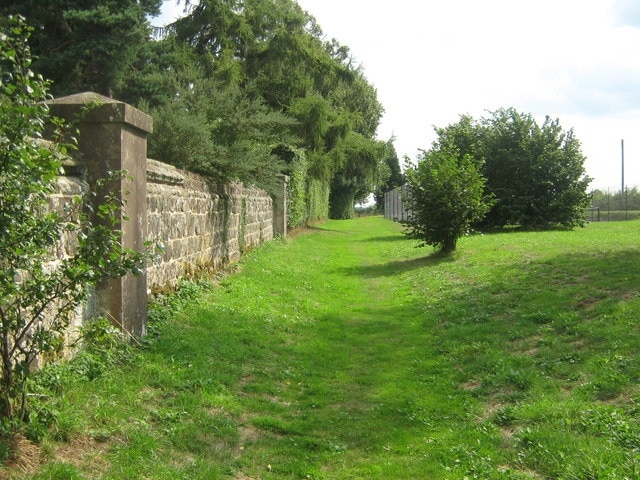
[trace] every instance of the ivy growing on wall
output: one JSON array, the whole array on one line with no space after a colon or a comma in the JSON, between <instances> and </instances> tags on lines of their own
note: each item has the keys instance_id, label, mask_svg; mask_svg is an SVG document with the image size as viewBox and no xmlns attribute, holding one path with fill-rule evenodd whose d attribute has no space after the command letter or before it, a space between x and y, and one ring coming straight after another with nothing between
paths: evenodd
<instances>
[{"instance_id":1,"label":"ivy growing on wall","mask_svg":"<svg viewBox=\"0 0 640 480\"><path fill-rule=\"evenodd\" d=\"M289 229L308 225L327 218L329 210L329 200L330 190L329 181L325 179L319 179L310 174L311 165L305 149L288 146L280 146L275 151L285 162L287 166L285 172L289 177L287 193L287 225Z\"/></svg>"},{"instance_id":2,"label":"ivy growing on wall","mask_svg":"<svg viewBox=\"0 0 640 480\"><path fill-rule=\"evenodd\" d=\"M308 179L307 218L307 223L313 223L328 218L329 212L329 207L330 187L329 182L311 178Z\"/></svg>"},{"instance_id":3,"label":"ivy growing on wall","mask_svg":"<svg viewBox=\"0 0 640 480\"><path fill-rule=\"evenodd\" d=\"M307 218L307 213L306 202L307 194L306 187L308 162L304 151L295 149L293 152L293 158L289 166L288 174L289 176L287 204L287 218L288 228L293 228L305 225Z\"/></svg>"}]
</instances>

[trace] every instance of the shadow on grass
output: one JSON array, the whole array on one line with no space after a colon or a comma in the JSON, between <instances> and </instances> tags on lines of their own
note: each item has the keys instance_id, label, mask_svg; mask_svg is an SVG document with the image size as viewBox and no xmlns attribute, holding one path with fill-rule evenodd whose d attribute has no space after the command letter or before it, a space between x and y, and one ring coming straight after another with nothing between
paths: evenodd
<instances>
[{"instance_id":1,"label":"shadow on grass","mask_svg":"<svg viewBox=\"0 0 640 480\"><path fill-rule=\"evenodd\" d=\"M163 349L156 348L157 376L147 389L177 392L183 396L195 394L190 418L198 418L201 411L200 398L231 398L240 416L225 418L228 432L223 441L237 449L241 430L250 430L256 441L242 450L245 464L274 464L302 479L311 468L332 473L342 467L335 447L349 449L350 455L367 462L392 461L383 454L389 445L403 445L408 431L412 438L452 437L451 431L461 432L450 442L473 445L488 441L477 428L467 428L470 416L482 410L481 403L496 406L539 401L538 392L557 388L556 382L570 390L573 378L581 378L588 359L602 356L629 359L623 366L633 374L639 362L619 347L637 336L626 318L608 317L607 332L599 324L592 333L579 329L575 324L592 322L596 314L570 314L584 299L576 294L593 295L596 301L624 302L637 293L640 282L640 252L632 249L612 253L595 251L553 257L529 263L485 266L492 274L486 282L471 284L462 291L443 291L430 299L426 310L424 296L418 295L395 305L370 303L352 309L349 298L329 313L319 313L306 323L271 322L269 318L244 313L237 305L226 305L224 309L194 311L189 324L177 326L160 339ZM430 267L455 260L452 256L434 255L376 265L356 266L333 272L336 282L342 274L384 278L422 268L428 277ZM219 446L221 434L204 422L201 430L167 439L177 451L203 440ZM433 462L434 478L446 478L445 467L473 469L473 464L459 467L446 444L441 451L426 442L419 451L425 456L437 456L442 462ZM392 460L417 469L425 467L412 456L395 453ZM198 454L216 463L228 462L229 455L218 449ZM636 376L615 370L609 367L623 388ZM159 410L175 408L173 395L155 408ZM571 434L559 447L562 452L570 452ZM587 333L594 341L579 341ZM283 312L291 312L291 305L283 305ZM503 456L516 458L516 452L508 452ZM296 293L292 289L291 302L296 303ZM588 303L583 309L597 307L596 303ZM543 410L541 417L554 417ZM223 407L215 414L223 417ZM249 424L242 418L255 418Z\"/></svg>"},{"instance_id":2,"label":"shadow on grass","mask_svg":"<svg viewBox=\"0 0 640 480\"><path fill-rule=\"evenodd\" d=\"M343 234L348 233L342 230L337 229L329 228L323 225L319 225L319 226L312 225L312 226L305 227L307 231L312 232L319 232L326 233L328 232L337 233Z\"/></svg>"},{"instance_id":3,"label":"shadow on grass","mask_svg":"<svg viewBox=\"0 0 640 480\"><path fill-rule=\"evenodd\" d=\"M340 273L352 276L360 276L364 278L389 277L422 268L427 268L436 266L443 263L454 261L454 256L448 254L434 253L427 256L404 260L394 261L382 264L366 265L361 265L343 269Z\"/></svg>"},{"instance_id":4,"label":"shadow on grass","mask_svg":"<svg viewBox=\"0 0 640 480\"><path fill-rule=\"evenodd\" d=\"M405 235L398 234L396 235L391 235L371 237L361 241L369 243L372 242L385 242L408 241L415 241L411 239L408 239Z\"/></svg>"},{"instance_id":5,"label":"shadow on grass","mask_svg":"<svg viewBox=\"0 0 640 480\"><path fill-rule=\"evenodd\" d=\"M557 278L560 285L572 284L584 287L585 292L592 291L608 292L610 298L619 298L630 299L630 292L640 296L640 251L633 249L614 252L587 252L583 255L573 254L558 256L537 265L539 270L546 270L549 276ZM563 278L565 283L561 284Z\"/></svg>"}]
</instances>

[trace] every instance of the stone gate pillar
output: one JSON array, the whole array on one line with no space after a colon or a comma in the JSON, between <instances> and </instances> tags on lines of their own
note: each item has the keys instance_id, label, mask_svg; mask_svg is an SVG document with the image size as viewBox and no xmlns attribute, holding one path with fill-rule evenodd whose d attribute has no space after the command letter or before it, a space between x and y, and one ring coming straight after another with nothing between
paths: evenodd
<instances>
[{"instance_id":1,"label":"stone gate pillar","mask_svg":"<svg viewBox=\"0 0 640 480\"><path fill-rule=\"evenodd\" d=\"M147 136L152 131L152 117L125 103L91 92L87 92L47 101L52 115L62 118L69 122L79 122L79 159L86 169L88 182L90 186L110 172L124 170L130 178L123 178L114 184L114 193L119 200L124 200L126 204L121 214L122 245L142 252L147 229L146 204ZM147 290L146 273L139 276L128 275L124 277L107 281L97 289L98 307L115 323L129 333L142 338L146 333L147 315Z\"/></svg>"}]
</instances>

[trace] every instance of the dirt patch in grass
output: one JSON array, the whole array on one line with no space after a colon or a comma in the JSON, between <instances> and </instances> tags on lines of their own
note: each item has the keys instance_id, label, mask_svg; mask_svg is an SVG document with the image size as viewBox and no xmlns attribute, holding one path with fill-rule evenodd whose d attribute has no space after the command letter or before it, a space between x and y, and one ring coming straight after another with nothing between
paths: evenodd
<instances>
[{"instance_id":1,"label":"dirt patch in grass","mask_svg":"<svg viewBox=\"0 0 640 480\"><path fill-rule=\"evenodd\" d=\"M476 390L482 386L482 382L477 380L471 380L461 384L461 388L465 391L472 391Z\"/></svg>"},{"instance_id":2,"label":"dirt patch in grass","mask_svg":"<svg viewBox=\"0 0 640 480\"><path fill-rule=\"evenodd\" d=\"M230 416L224 407L216 406L215 406L208 409L207 412L210 416L214 417L221 416Z\"/></svg>"},{"instance_id":3,"label":"dirt patch in grass","mask_svg":"<svg viewBox=\"0 0 640 480\"><path fill-rule=\"evenodd\" d=\"M261 430L254 426L249 424L245 424L239 427L239 442L240 448L243 448L245 444L257 442L262 436Z\"/></svg>"},{"instance_id":4,"label":"dirt patch in grass","mask_svg":"<svg viewBox=\"0 0 640 480\"><path fill-rule=\"evenodd\" d=\"M238 473L234 477L233 476L234 480L255 480L254 477L250 477L242 473Z\"/></svg>"},{"instance_id":5,"label":"dirt patch in grass","mask_svg":"<svg viewBox=\"0 0 640 480\"><path fill-rule=\"evenodd\" d=\"M540 335L534 335L513 342L510 348L511 351L518 354L530 357L536 356L539 352L540 345L544 342L545 338Z\"/></svg>"},{"instance_id":6,"label":"dirt patch in grass","mask_svg":"<svg viewBox=\"0 0 640 480\"><path fill-rule=\"evenodd\" d=\"M486 421L495 415L498 411L504 407L504 403L496 399L492 399L487 403L486 403L481 414L479 419L482 421Z\"/></svg>"},{"instance_id":7,"label":"dirt patch in grass","mask_svg":"<svg viewBox=\"0 0 640 480\"><path fill-rule=\"evenodd\" d=\"M273 404L275 404L284 407L289 407L293 404L292 403L288 401L286 401L274 395L272 395L266 394L261 396Z\"/></svg>"},{"instance_id":8,"label":"dirt patch in grass","mask_svg":"<svg viewBox=\"0 0 640 480\"><path fill-rule=\"evenodd\" d=\"M109 464L106 459L105 454L110 447L109 443L102 443L88 435L80 435L75 437L69 442L65 444L59 444L54 456L60 461L74 465L79 468L86 471L97 472L102 471L107 468Z\"/></svg>"},{"instance_id":9,"label":"dirt patch in grass","mask_svg":"<svg viewBox=\"0 0 640 480\"><path fill-rule=\"evenodd\" d=\"M40 448L20 434L14 434L7 441L9 452L9 457L5 464L4 468L0 469L0 479L11 479L18 474L29 475L35 473L42 461L42 453Z\"/></svg>"},{"instance_id":10,"label":"dirt patch in grass","mask_svg":"<svg viewBox=\"0 0 640 480\"><path fill-rule=\"evenodd\" d=\"M601 299L593 297L586 297L579 301L576 306L579 309L587 309L592 306L599 302Z\"/></svg>"},{"instance_id":11,"label":"dirt patch in grass","mask_svg":"<svg viewBox=\"0 0 640 480\"><path fill-rule=\"evenodd\" d=\"M257 443L262 436L262 432L258 428L251 425L242 425L239 429L239 441L234 451L234 458L239 459L244 453L246 447L253 444ZM239 476L241 477L233 477L239 479L247 479L252 480L251 477Z\"/></svg>"}]
</instances>

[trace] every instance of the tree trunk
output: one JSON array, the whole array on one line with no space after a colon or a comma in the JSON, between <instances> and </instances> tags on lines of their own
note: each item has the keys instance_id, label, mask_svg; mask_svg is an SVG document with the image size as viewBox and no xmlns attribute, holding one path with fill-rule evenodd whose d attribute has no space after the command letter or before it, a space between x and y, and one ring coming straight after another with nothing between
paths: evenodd
<instances>
[{"instance_id":1,"label":"tree trunk","mask_svg":"<svg viewBox=\"0 0 640 480\"><path fill-rule=\"evenodd\" d=\"M2 368L2 375L0 391L0 417L4 417L12 421L14 416L11 394L14 386L13 371L13 360L10 353L11 348L11 344L8 336L5 332L2 336L1 346Z\"/></svg>"},{"instance_id":2,"label":"tree trunk","mask_svg":"<svg viewBox=\"0 0 640 480\"><path fill-rule=\"evenodd\" d=\"M332 190L330 198L330 208L329 215L331 219L349 219L355 217L355 211L354 207L355 203L355 191L351 189L342 189L340 190Z\"/></svg>"},{"instance_id":3,"label":"tree trunk","mask_svg":"<svg viewBox=\"0 0 640 480\"><path fill-rule=\"evenodd\" d=\"M457 238L455 237L451 237L446 239L445 240L440 251L445 254L451 253L455 251L457 246Z\"/></svg>"}]
</instances>

